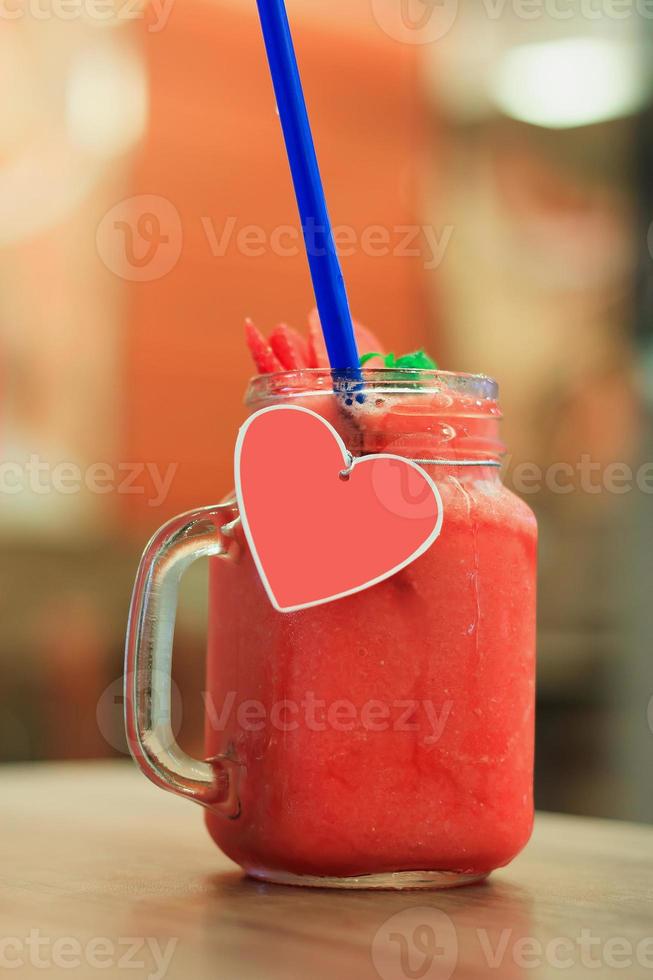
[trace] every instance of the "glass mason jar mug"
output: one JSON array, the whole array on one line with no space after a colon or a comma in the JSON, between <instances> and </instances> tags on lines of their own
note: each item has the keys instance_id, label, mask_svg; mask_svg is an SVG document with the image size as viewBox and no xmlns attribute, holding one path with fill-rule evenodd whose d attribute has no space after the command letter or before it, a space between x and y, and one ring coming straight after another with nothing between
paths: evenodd
<instances>
[{"instance_id":1,"label":"glass mason jar mug","mask_svg":"<svg viewBox=\"0 0 653 980\"><path fill-rule=\"evenodd\" d=\"M498 388L490 378L430 371L367 370L350 396L334 390L331 371L314 369L255 378L246 399L252 411L281 403L311 408L333 425L354 457L383 451L421 462L437 486L443 503L443 531L424 554L388 579L354 595L288 614L276 611L267 596L244 537L235 499L180 516L159 530L145 550L135 585L127 638L126 707L129 746L140 767L156 784L203 804L209 832L220 848L252 876L276 882L341 887L445 887L477 880L510 861L526 844L532 828L535 630L536 522L528 506L501 485ZM170 728L170 666L179 579L189 564L203 555L210 557L210 599L206 702L206 759L194 761L177 746Z\"/></svg>"}]
</instances>

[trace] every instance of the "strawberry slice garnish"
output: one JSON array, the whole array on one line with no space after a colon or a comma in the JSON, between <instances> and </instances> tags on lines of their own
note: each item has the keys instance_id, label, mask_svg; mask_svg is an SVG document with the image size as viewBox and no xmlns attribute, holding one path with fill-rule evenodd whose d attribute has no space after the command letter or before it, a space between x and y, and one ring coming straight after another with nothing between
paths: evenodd
<instances>
[{"instance_id":1,"label":"strawberry slice garnish","mask_svg":"<svg viewBox=\"0 0 653 980\"><path fill-rule=\"evenodd\" d=\"M308 342L294 329L284 324L279 324L269 337L269 345L284 369L291 370L300 369L309 367Z\"/></svg>"},{"instance_id":2,"label":"strawberry slice garnish","mask_svg":"<svg viewBox=\"0 0 653 980\"><path fill-rule=\"evenodd\" d=\"M250 319L245 320L245 335L247 345L251 353L259 374L276 373L282 371L283 367L271 347Z\"/></svg>"},{"instance_id":3,"label":"strawberry slice garnish","mask_svg":"<svg viewBox=\"0 0 653 980\"><path fill-rule=\"evenodd\" d=\"M329 360L321 328L318 310L314 309L309 315L309 325L308 340L304 339L297 331L285 324L278 325L271 334L268 342L249 318L245 322L245 334L247 344L259 373L266 374L308 368L329 368ZM354 321L354 331L360 356L375 354L364 362L366 367L384 367L385 349L375 335L369 329Z\"/></svg>"}]
</instances>

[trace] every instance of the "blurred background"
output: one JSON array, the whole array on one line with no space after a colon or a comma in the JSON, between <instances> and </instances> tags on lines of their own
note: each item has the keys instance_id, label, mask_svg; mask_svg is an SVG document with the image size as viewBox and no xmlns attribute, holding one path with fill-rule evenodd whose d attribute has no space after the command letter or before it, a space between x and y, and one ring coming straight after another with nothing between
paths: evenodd
<instances>
[{"instance_id":1,"label":"blurred background","mask_svg":"<svg viewBox=\"0 0 653 980\"><path fill-rule=\"evenodd\" d=\"M543 809L653 821L653 601L653 276L652 5L639 0L288 0L316 140L354 313L399 353L424 346L446 369L490 373L500 381L509 453L505 476L536 511L541 527L537 803ZM6 762L124 756L121 694L122 646L131 585L142 546L159 524L180 511L219 500L229 488L231 453L251 366L241 336L246 314L267 333L281 319L302 328L313 300L297 230L297 216L253 0L158 0L142 7L126 0L17 0L0 11L0 545L0 759ZM204 569L197 567L186 578L177 632L175 674L183 710L182 742L200 754L206 606Z\"/></svg>"}]
</instances>

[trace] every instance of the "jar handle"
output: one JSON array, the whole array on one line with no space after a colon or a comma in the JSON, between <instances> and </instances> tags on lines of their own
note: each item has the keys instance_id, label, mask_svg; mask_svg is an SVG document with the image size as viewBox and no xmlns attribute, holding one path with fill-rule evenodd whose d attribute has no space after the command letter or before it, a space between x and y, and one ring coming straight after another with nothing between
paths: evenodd
<instances>
[{"instance_id":1,"label":"jar handle","mask_svg":"<svg viewBox=\"0 0 653 980\"><path fill-rule=\"evenodd\" d=\"M134 759L146 776L160 787L232 816L239 811L234 767L226 759L198 760L185 753L177 743L172 729L171 708L171 671L174 630L180 581L183 574L194 561L203 557L218 557L229 561L232 544L224 531L237 515L234 503L206 507L180 515L167 523L157 531L144 551L138 570L131 601L127 632L125 676L125 720L129 747Z\"/></svg>"}]
</instances>

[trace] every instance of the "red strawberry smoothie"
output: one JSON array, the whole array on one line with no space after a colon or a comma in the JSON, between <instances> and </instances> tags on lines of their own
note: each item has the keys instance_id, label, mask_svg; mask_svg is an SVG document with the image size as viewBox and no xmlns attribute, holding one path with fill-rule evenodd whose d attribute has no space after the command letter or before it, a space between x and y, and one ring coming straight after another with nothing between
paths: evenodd
<instances>
[{"instance_id":1,"label":"red strawberry smoothie","mask_svg":"<svg viewBox=\"0 0 653 980\"><path fill-rule=\"evenodd\" d=\"M232 529L238 543L234 562L214 559L211 568L207 711L207 755L229 760L237 777L238 811L229 819L207 810L208 831L224 852L253 874L282 881L302 876L341 878L402 872L452 872L463 882L507 863L523 848L531 833L534 707L536 522L528 506L502 486L499 470L489 465L461 466L459 460L497 461L501 452L496 386L489 379L433 372L365 371L365 388L333 394L331 372L314 369L264 376L252 382L248 400L251 410L285 402L314 409L333 424L354 456L383 451L417 459L446 460L428 467L444 501L442 534L425 554L391 578L354 596L290 614L275 612L266 595L238 524ZM342 540L342 562L357 543Z\"/></svg>"}]
</instances>

